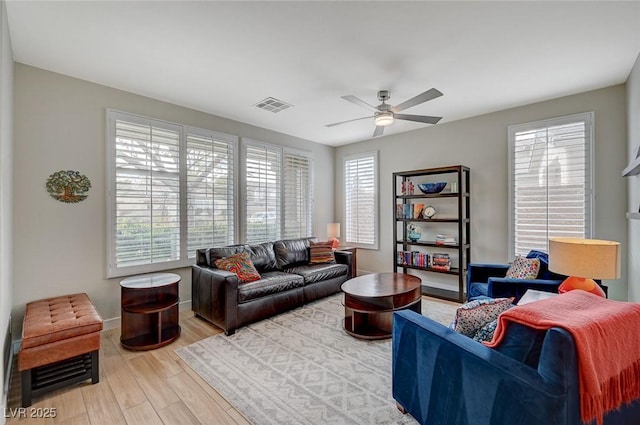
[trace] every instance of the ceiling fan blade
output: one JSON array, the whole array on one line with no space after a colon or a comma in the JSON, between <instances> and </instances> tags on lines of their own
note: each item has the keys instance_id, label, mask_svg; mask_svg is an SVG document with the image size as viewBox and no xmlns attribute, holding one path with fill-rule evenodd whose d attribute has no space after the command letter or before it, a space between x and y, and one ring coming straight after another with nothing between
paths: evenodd
<instances>
[{"instance_id":1,"label":"ceiling fan blade","mask_svg":"<svg viewBox=\"0 0 640 425\"><path fill-rule=\"evenodd\" d=\"M434 99L443 95L438 89L432 88L396 106L391 109L394 113L398 112L428 101Z\"/></svg>"},{"instance_id":2,"label":"ceiling fan blade","mask_svg":"<svg viewBox=\"0 0 640 425\"><path fill-rule=\"evenodd\" d=\"M364 117L350 120L339 122L328 124L327 123L326 127L331 127L351 122L366 119L370 119L374 117L372 116L367 116L369 117Z\"/></svg>"},{"instance_id":3,"label":"ceiling fan blade","mask_svg":"<svg viewBox=\"0 0 640 425\"><path fill-rule=\"evenodd\" d=\"M371 105L355 96L351 95L346 95L348 96L342 96L343 99L370 110L378 112L377 111L379 110L377 108Z\"/></svg>"},{"instance_id":4,"label":"ceiling fan blade","mask_svg":"<svg viewBox=\"0 0 640 425\"><path fill-rule=\"evenodd\" d=\"M384 126L376 126L372 137L377 137L382 135L384 131Z\"/></svg>"},{"instance_id":5,"label":"ceiling fan blade","mask_svg":"<svg viewBox=\"0 0 640 425\"><path fill-rule=\"evenodd\" d=\"M426 123L431 124L435 124L440 121L443 117L425 116L418 115L400 114L394 114L394 118L397 119Z\"/></svg>"}]
</instances>

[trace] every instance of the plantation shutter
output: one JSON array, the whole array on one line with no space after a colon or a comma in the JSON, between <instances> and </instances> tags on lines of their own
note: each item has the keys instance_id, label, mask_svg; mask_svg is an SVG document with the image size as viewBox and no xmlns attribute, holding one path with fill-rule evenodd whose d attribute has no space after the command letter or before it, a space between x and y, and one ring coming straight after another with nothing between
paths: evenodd
<instances>
[{"instance_id":1,"label":"plantation shutter","mask_svg":"<svg viewBox=\"0 0 640 425\"><path fill-rule=\"evenodd\" d=\"M512 154L512 234L514 254L525 255L532 249L548 251L548 241L550 237L568 237L587 238L591 237L591 200L592 196L591 153L591 113L519 126L510 127L510 139Z\"/></svg>"},{"instance_id":2,"label":"plantation shutter","mask_svg":"<svg viewBox=\"0 0 640 425\"><path fill-rule=\"evenodd\" d=\"M281 219L280 215L281 197L281 164L282 150L276 147L254 144L247 142L245 146L245 203L246 221L245 242L249 244L281 239L280 225Z\"/></svg>"},{"instance_id":3,"label":"plantation shutter","mask_svg":"<svg viewBox=\"0 0 640 425\"><path fill-rule=\"evenodd\" d=\"M194 129L186 129L187 224L187 248L188 258L195 258L197 249L234 244L235 231L234 210L235 189L234 184L234 167L235 137L223 134Z\"/></svg>"},{"instance_id":4,"label":"plantation shutter","mask_svg":"<svg viewBox=\"0 0 640 425\"><path fill-rule=\"evenodd\" d=\"M112 236L115 247L115 262L117 267L123 267L180 260L180 181L179 152L180 128L166 123L146 123L115 119L115 225Z\"/></svg>"},{"instance_id":5,"label":"plantation shutter","mask_svg":"<svg viewBox=\"0 0 640 425\"><path fill-rule=\"evenodd\" d=\"M373 153L345 158L344 165L345 193L345 243L371 245L377 244L376 232L377 212L377 155Z\"/></svg>"},{"instance_id":6,"label":"plantation shutter","mask_svg":"<svg viewBox=\"0 0 640 425\"><path fill-rule=\"evenodd\" d=\"M288 239L312 236L312 190L311 171L312 163L311 158L299 154L285 153L284 158L284 193L283 238Z\"/></svg>"}]
</instances>

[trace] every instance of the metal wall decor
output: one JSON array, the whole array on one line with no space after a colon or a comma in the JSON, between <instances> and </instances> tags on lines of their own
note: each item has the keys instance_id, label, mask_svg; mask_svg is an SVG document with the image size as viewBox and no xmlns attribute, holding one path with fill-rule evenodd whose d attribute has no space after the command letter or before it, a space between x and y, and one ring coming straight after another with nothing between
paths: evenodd
<instances>
[{"instance_id":1,"label":"metal wall decor","mask_svg":"<svg viewBox=\"0 0 640 425\"><path fill-rule=\"evenodd\" d=\"M65 171L61 170L50 175L46 182L46 186L47 190L52 197L59 201L67 203L76 203L82 201L87 198L86 192L92 187L89 178L77 171L69 170Z\"/></svg>"}]
</instances>

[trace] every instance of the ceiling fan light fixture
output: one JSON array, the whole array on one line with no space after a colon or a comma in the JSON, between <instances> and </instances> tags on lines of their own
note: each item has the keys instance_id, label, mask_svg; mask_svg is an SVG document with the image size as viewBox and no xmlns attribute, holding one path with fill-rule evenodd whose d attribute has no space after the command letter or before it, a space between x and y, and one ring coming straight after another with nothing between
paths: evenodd
<instances>
[{"instance_id":1,"label":"ceiling fan light fixture","mask_svg":"<svg viewBox=\"0 0 640 425\"><path fill-rule=\"evenodd\" d=\"M394 123L394 117L392 112L386 111L382 111L384 112L379 112L375 117L374 119L376 126L388 126Z\"/></svg>"}]
</instances>

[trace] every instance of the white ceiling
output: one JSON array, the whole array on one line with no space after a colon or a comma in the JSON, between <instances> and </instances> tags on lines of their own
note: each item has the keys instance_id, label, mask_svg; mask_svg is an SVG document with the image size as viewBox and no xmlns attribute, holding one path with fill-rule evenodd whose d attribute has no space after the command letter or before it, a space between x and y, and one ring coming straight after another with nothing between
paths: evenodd
<instances>
[{"instance_id":1,"label":"white ceiling","mask_svg":"<svg viewBox=\"0 0 640 425\"><path fill-rule=\"evenodd\" d=\"M15 61L333 146L369 139L374 129L373 120L364 120L329 128L325 124L372 115L365 109L341 99L345 95L354 95L377 106L376 91L390 89L392 106L435 86L445 95L402 113L443 116L441 123L625 82L640 50L640 2L549 2L428 2L376 1L286 2L89 1L7 1L7 11ZM275 114L252 106L266 97L274 97L295 106ZM430 126L398 120L384 131L386 135Z\"/></svg>"}]
</instances>

